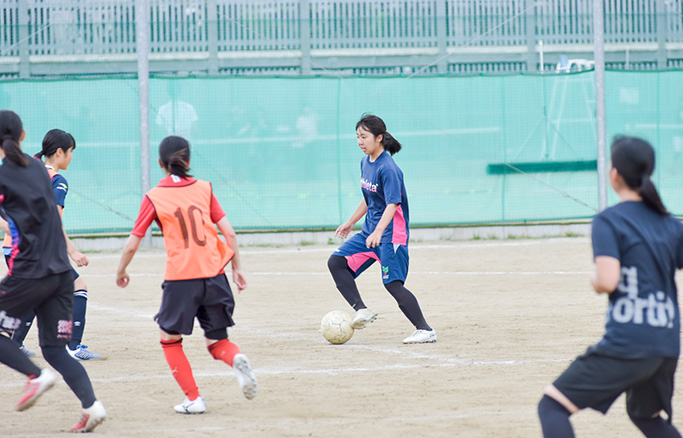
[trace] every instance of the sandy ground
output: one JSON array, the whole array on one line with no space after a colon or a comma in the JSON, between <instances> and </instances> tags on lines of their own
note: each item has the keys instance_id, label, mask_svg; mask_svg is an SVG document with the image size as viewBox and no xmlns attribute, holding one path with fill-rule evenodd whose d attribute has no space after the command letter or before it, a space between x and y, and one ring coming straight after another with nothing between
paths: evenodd
<instances>
[{"instance_id":1,"label":"sandy ground","mask_svg":"<svg viewBox=\"0 0 683 438\"><path fill-rule=\"evenodd\" d=\"M590 292L587 276L592 267L589 239L577 238L416 243L411 248L411 270L406 286L416 294L429 323L439 332L436 344L404 345L400 342L413 329L381 284L379 267L374 266L358 280L366 304L380 313L378 320L343 345L329 345L318 332L320 319L328 310L349 308L335 289L325 263L334 246L243 247L242 255L250 286L236 298L235 327L230 330L231 337L249 357L259 381L259 394L251 402L242 396L231 368L208 355L200 329L185 340L184 347L209 410L203 415L188 416L176 414L171 407L184 399L164 360L155 323L151 320L160 302L164 254L160 251L139 252L130 267L131 283L127 289L117 289L113 279L118 253L90 253L91 265L80 270L90 289L88 322L84 342L107 359L85 362L97 395L108 409L108 418L94 433L114 437L305 437L369 436L374 437L540 437L536 406L544 387L565 369L573 358L602 336L606 298ZM29 410L19 413L12 409L25 381L22 375L0 366L0 428L4 437L60 437L78 419L80 404L62 381ZM623 396L606 416L587 410L572 417L577 437L641 436L626 417ZM677 389L673 409L682 413L683 394ZM37 340L35 327L27 339L26 346L36 349ZM683 415L677 415L673 422L683 430ZM39 353L35 362L46 366Z\"/></svg>"}]
</instances>

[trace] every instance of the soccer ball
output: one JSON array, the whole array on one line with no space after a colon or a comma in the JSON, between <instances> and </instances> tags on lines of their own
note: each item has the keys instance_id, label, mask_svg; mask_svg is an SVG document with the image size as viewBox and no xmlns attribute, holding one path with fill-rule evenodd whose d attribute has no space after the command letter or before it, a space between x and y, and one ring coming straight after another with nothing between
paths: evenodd
<instances>
[{"instance_id":1,"label":"soccer ball","mask_svg":"<svg viewBox=\"0 0 683 438\"><path fill-rule=\"evenodd\" d=\"M323 317L320 330L326 340L333 344L342 344L348 341L352 337L354 330L351 324L352 319L350 314L344 311L338 310L332 310Z\"/></svg>"}]
</instances>

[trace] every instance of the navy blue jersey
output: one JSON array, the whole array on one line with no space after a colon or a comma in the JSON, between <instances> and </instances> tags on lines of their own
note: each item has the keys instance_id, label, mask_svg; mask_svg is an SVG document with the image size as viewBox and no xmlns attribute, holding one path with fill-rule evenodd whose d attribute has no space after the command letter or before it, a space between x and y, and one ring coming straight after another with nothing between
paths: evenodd
<instances>
[{"instance_id":1,"label":"navy blue jersey","mask_svg":"<svg viewBox=\"0 0 683 438\"><path fill-rule=\"evenodd\" d=\"M408 226L409 220L409 213L408 202L402 172L388 152L384 151L373 163L368 155L361 160L361 188L367 207L367 211L362 229L362 233L367 236L374 231L386 208L387 204L398 204L398 208L391 222L385 230L381 239L381 243L390 243L407 245L409 234Z\"/></svg>"},{"instance_id":2,"label":"navy blue jersey","mask_svg":"<svg viewBox=\"0 0 683 438\"><path fill-rule=\"evenodd\" d=\"M21 167L4 161L0 168L0 191L2 214L10 221L13 239L11 255L9 263L10 270L8 274L20 278L39 278L72 270L67 257L66 246L59 214L48 174L42 162L26 155L28 167Z\"/></svg>"},{"instance_id":3,"label":"navy blue jersey","mask_svg":"<svg viewBox=\"0 0 683 438\"><path fill-rule=\"evenodd\" d=\"M674 277L676 269L683 267L683 224L672 215L662 216L640 202L622 202L596 215L592 224L592 236L594 256L608 256L620 260L621 276L617 290L610 294L606 318L606 333L597 346L598 350L617 357L636 358L655 356L678 357L680 350L680 319L676 286Z\"/></svg>"},{"instance_id":4,"label":"navy blue jersey","mask_svg":"<svg viewBox=\"0 0 683 438\"><path fill-rule=\"evenodd\" d=\"M52 187L56 201L57 205L64 207L65 205L65 199L68 192L68 184L66 178L62 175L55 172L53 176L51 176ZM47 166L45 168L53 169Z\"/></svg>"}]
</instances>

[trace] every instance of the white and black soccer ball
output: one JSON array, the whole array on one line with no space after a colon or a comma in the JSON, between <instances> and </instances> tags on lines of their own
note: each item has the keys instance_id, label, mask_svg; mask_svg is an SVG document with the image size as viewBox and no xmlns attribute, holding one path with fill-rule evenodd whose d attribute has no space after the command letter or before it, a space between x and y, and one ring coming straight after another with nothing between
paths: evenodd
<instances>
[{"instance_id":1,"label":"white and black soccer ball","mask_svg":"<svg viewBox=\"0 0 683 438\"><path fill-rule=\"evenodd\" d=\"M351 315L347 312L339 310L334 310L327 313L322 320L320 330L326 340L333 344L342 344L348 341L352 337L354 330L351 324L352 319Z\"/></svg>"}]
</instances>

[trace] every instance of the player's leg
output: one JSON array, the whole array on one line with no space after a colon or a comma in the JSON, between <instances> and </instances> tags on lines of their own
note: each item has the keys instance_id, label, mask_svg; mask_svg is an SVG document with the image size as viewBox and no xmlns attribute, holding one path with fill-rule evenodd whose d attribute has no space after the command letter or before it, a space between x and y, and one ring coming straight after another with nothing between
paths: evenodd
<instances>
[{"instance_id":1,"label":"player's leg","mask_svg":"<svg viewBox=\"0 0 683 438\"><path fill-rule=\"evenodd\" d=\"M385 287L396 301L401 311L416 328L413 334L403 340L404 343L430 343L438 341L436 331L429 326L424 317L417 299L413 293L403 286L407 276L409 264L409 254L406 245L380 244L379 250L382 278Z\"/></svg>"},{"instance_id":2,"label":"player's leg","mask_svg":"<svg viewBox=\"0 0 683 438\"><path fill-rule=\"evenodd\" d=\"M23 317L20 327L12 333L12 339L20 348L25 355L30 356L34 355L36 353L34 351L27 349L24 345L24 341L33 323L35 316L35 311L31 310L28 314Z\"/></svg>"},{"instance_id":3,"label":"player's leg","mask_svg":"<svg viewBox=\"0 0 683 438\"><path fill-rule=\"evenodd\" d=\"M204 300L197 313L197 318L205 334L208 349L213 358L224 362L233 368L236 374L240 388L247 399L253 399L257 392L257 381L247 357L242 353L237 345L228 339L227 328L235 325L232 316L234 308L234 298L225 274L221 274L215 277L204 280L206 291Z\"/></svg>"},{"instance_id":4,"label":"player's leg","mask_svg":"<svg viewBox=\"0 0 683 438\"><path fill-rule=\"evenodd\" d=\"M0 296L0 331L4 332L7 336L0 334L0 362L28 377L28 382L16 406L16 410L24 410L32 406L40 396L44 392L53 386L57 379L57 375L47 368L42 370L31 361L9 337L12 331L21 324L20 315L24 315L36 305L47 299L50 294L44 289L33 290L36 284L32 280L20 279L8 276L3 279L0 288L4 291ZM25 293L26 289L32 291L30 296Z\"/></svg>"},{"instance_id":5,"label":"player's leg","mask_svg":"<svg viewBox=\"0 0 683 438\"><path fill-rule=\"evenodd\" d=\"M571 438L575 437L570 420L572 413L578 411L578 408L559 392L554 386L550 385L538 405L538 414L541 425L543 436L547 438ZM568 402L571 407L569 408L559 401L558 399Z\"/></svg>"},{"instance_id":6,"label":"player's leg","mask_svg":"<svg viewBox=\"0 0 683 438\"><path fill-rule=\"evenodd\" d=\"M677 364L677 358L662 359L662 365L652 377L627 391L627 411L630 419L646 437L679 438L682 436L671 422L673 389L674 385L674 376ZM662 411L667 414L667 421L661 415Z\"/></svg>"},{"instance_id":7,"label":"player's leg","mask_svg":"<svg viewBox=\"0 0 683 438\"><path fill-rule=\"evenodd\" d=\"M68 345L68 351L71 356L80 360L88 360L102 358L101 354L94 353L88 350L86 346L82 344L82 340L86 322L86 316L88 296L87 285L81 276L74 270L74 293L73 316L73 331L71 340Z\"/></svg>"},{"instance_id":8,"label":"player's leg","mask_svg":"<svg viewBox=\"0 0 683 438\"><path fill-rule=\"evenodd\" d=\"M377 257L373 251L369 251L365 245L365 240L361 234L356 234L333 253L328 260L328 268L335 282L337 288L347 302L353 307L356 312L352 321L352 326L356 329L361 329L377 318L377 313L367 308L360 295L355 282L355 278L373 264Z\"/></svg>"},{"instance_id":9,"label":"player's leg","mask_svg":"<svg viewBox=\"0 0 683 438\"><path fill-rule=\"evenodd\" d=\"M24 347L23 343L29 331L35 317L35 311L31 310L23 317L21 326L15 330L11 337L14 342L19 345L23 353L28 356L32 356L36 353ZM9 246L3 246L3 252L6 263L9 267L11 256L11 252L12 248Z\"/></svg>"},{"instance_id":10,"label":"player's leg","mask_svg":"<svg viewBox=\"0 0 683 438\"><path fill-rule=\"evenodd\" d=\"M36 308L39 331L40 344L43 356L48 363L61 374L64 380L80 401L83 409L80 419L70 430L77 432L89 432L106 419L106 412L101 402L97 400L89 377L84 367L67 353L65 347L70 338L72 326L71 322L73 298L73 278L70 272L35 280L40 282L43 287L50 288L55 291L51 299L46 301Z\"/></svg>"},{"instance_id":11,"label":"player's leg","mask_svg":"<svg viewBox=\"0 0 683 438\"><path fill-rule=\"evenodd\" d=\"M188 335L192 333L193 325L198 306L195 302L196 295L203 293L203 286L200 280L181 280L179 281L164 281L162 286L163 290L162 301L159 312L155 317L160 329L161 344L165 358L171 370L176 381L186 397L184 401L174 407L176 412L186 414L200 414L206 411L206 404L200 394L194 378L191 366L184 352L182 345L182 334Z\"/></svg>"},{"instance_id":12,"label":"player's leg","mask_svg":"<svg viewBox=\"0 0 683 438\"><path fill-rule=\"evenodd\" d=\"M162 328L160 331L161 335L161 343L165 358L173 374L173 376L183 392L186 396L185 400L174 407L176 412L186 414L200 414L206 411L206 405L203 398L200 394L194 378L191 366L184 352L182 345L182 336L176 332L169 333Z\"/></svg>"}]
</instances>

